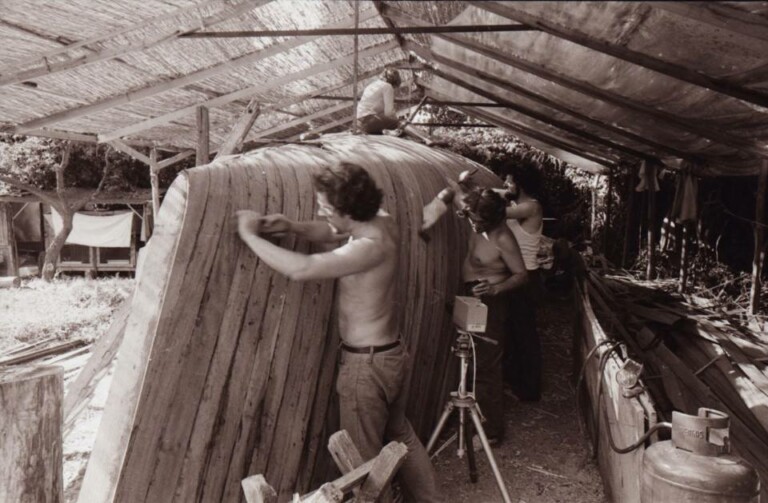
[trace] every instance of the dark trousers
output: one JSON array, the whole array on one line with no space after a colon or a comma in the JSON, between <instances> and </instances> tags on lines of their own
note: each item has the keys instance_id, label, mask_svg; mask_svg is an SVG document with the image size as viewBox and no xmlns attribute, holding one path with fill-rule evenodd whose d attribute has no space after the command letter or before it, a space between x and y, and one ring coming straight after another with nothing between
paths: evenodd
<instances>
[{"instance_id":1,"label":"dark trousers","mask_svg":"<svg viewBox=\"0 0 768 503\"><path fill-rule=\"evenodd\" d=\"M505 379L519 399L525 401L536 401L540 399L541 393L542 371L542 356L541 345L536 325L536 312L537 302L541 295L541 282L537 271L529 271L530 278L527 285L513 292L507 308L509 312L509 327L506 337L504 352L503 370Z\"/></svg>"},{"instance_id":2,"label":"dark trousers","mask_svg":"<svg viewBox=\"0 0 768 503\"><path fill-rule=\"evenodd\" d=\"M493 296L483 296L479 299L488 307L488 316L486 324L486 332L479 335L497 342L497 345L475 337L475 362L477 373L475 393L476 399L482 413L486 419L484 426L485 431L488 437L501 439L504 435L504 425L505 399L503 391L503 382L502 363L504 356L505 343L511 326L509 305L513 296L512 292L503 292ZM471 287L474 283L467 283L464 288L463 295L472 296Z\"/></svg>"},{"instance_id":3,"label":"dark trousers","mask_svg":"<svg viewBox=\"0 0 768 503\"><path fill-rule=\"evenodd\" d=\"M397 129L399 125L399 119L396 117L389 117L376 114L374 115L369 115L358 118L358 123L361 131L367 134L381 134L384 129L391 130Z\"/></svg>"}]
</instances>

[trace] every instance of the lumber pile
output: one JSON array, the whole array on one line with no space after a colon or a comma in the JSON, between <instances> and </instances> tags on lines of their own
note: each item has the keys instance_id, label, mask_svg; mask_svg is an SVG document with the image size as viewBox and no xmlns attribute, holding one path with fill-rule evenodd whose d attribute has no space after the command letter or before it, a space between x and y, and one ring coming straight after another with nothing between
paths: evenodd
<instances>
[{"instance_id":1,"label":"lumber pile","mask_svg":"<svg viewBox=\"0 0 768 503\"><path fill-rule=\"evenodd\" d=\"M236 210L247 208L263 213L282 213L299 220L313 219L316 211L311 171L339 157L366 167L384 192L384 209L395 217L401 232L399 279L402 336L413 358L408 415L422 439L426 438L454 381L450 347L456 335L446 305L457 292L469 228L452 213L430 230L430 242L419 238L422 207L463 170L478 167L466 159L399 138L329 134L313 144L274 146L227 158L182 173L166 193L137 283L107 403L80 493L80 502L101 501L244 501L240 481L249 475L264 474L281 499L316 488L336 476L333 462L323 447L330 433L338 430L338 411L333 396L338 339L334 307L334 281L291 282L260 262L239 239L231 220ZM305 253L314 249L288 235L279 239L279 245ZM497 187L501 180L480 167L479 182Z\"/></svg>"},{"instance_id":2,"label":"lumber pile","mask_svg":"<svg viewBox=\"0 0 768 503\"><path fill-rule=\"evenodd\" d=\"M672 409L695 415L697 407L711 407L727 413L731 419L731 440L735 453L754 466L761 477L764 497L768 480L768 357L768 337L765 333L753 330L724 313L702 307L690 298L652 288L652 284L638 282L627 276L615 275L600 276L591 271L588 282L588 292L601 323L609 333L625 342L635 358L644 363L644 382L656 402L660 416L669 420Z\"/></svg>"}]
</instances>

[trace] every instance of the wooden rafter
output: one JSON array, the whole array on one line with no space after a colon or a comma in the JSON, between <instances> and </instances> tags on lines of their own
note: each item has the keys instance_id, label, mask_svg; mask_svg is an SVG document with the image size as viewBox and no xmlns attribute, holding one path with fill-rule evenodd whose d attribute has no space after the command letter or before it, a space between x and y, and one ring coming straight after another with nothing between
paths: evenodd
<instances>
[{"instance_id":1,"label":"wooden rafter","mask_svg":"<svg viewBox=\"0 0 768 503\"><path fill-rule=\"evenodd\" d=\"M99 136L100 141L107 142L117 138L134 134L139 131L160 125L192 114L197 106L205 106L211 108L218 107L238 99L251 97L256 94L284 85L294 81L307 78L351 62L354 54L334 60L314 65L301 71L279 77L275 79L253 86L220 96L220 97L179 109L161 116L146 120ZM368 48L360 53L360 57L369 57L397 48L397 43L393 41Z\"/></svg>"},{"instance_id":2,"label":"wooden rafter","mask_svg":"<svg viewBox=\"0 0 768 503\"><path fill-rule=\"evenodd\" d=\"M259 103L256 99L252 99L246 107L241 115L221 145L218 149L215 159L238 152L241 145L251 129L255 121L260 114L261 110Z\"/></svg>"},{"instance_id":3,"label":"wooden rafter","mask_svg":"<svg viewBox=\"0 0 768 503\"><path fill-rule=\"evenodd\" d=\"M252 38L265 37L269 38L280 37L311 36L333 36L366 35L412 34L457 33L506 32L531 31L536 29L520 24L492 24L488 25L453 25L426 27L403 27L389 26L382 28L330 28L283 30L267 30L200 32L193 32L179 35L179 38Z\"/></svg>"},{"instance_id":4,"label":"wooden rafter","mask_svg":"<svg viewBox=\"0 0 768 503\"><path fill-rule=\"evenodd\" d=\"M611 168L615 168L618 166L617 162L597 155L582 148L562 140L497 115L483 111L465 107L451 107L467 115L508 130L523 137L549 145L552 147L560 149L601 165Z\"/></svg>"},{"instance_id":5,"label":"wooden rafter","mask_svg":"<svg viewBox=\"0 0 768 503\"><path fill-rule=\"evenodd\" d=\"M619 59L641 66L676 79L754 104L768 108L768 94L760 91L743 87L719 78L706 75L702 73L628 48L595 38L587 34L559 25L541 17L532 15L508 2L503 4L496 2L484 1L472 1L467 2L476 7L524 24L535 27L548 34Z\"/></svg>"},{"instance_id":6,"label":"wooden rafter","mask_svg":"<svg viewBox=\"0 0 768 503\"><path fill-rule=\"evenodd\" d=\"M291 128L304 123L308 121L318 119L331 114L350 107L349 103L345 102L321 110L312 114L302 117L293 120L268 129L257 132L254 136L254 138L264 138L268 136Z\"/></svg>"},{"instance_id":7,"label":"wooden rafter","mask_svg":"<svg viewBox=\"0 0 768 503\"><path fill-rule=\"evenodd\" d=\"M738 8L720 3L710 2L645 2L653 8L663 10L719 28L743 35L768 41L768 21L763 17L752 15Z\"/></svg>"},{"instance_id":8,"label":"wooden rafter","mask_svg":"<svg viewBox=\"0 0 768 503\"><path fill-rule=\"evenodd\" d=\"M756 140L748 140L733 136L725 131L707 126L700 121L685 120L673 114L630 99L612 91L595 86L588 82L559 73L520 57L496 49L459 35L436 34L435 36L464 48L554 83L592 98L597 99L621 108L639 113L682 130L722 144L747 151L763 157L768 156L766 151ZM429 24L424 21L409 16L387 4L384 15L401 22L416 24Z\"/></svg>"},{"instance_id":9,"label":"wooden rafter","mask_svg":"<svg viewBox=\"0 0 768 503\"><path fill-rule=\"evenodd\" d=\"M190 27L182 28L172 23L172 29L166 29L151 39L143 39L138 43L109 48L91 52L90 54L60 61L51 62L45 57L40 60L38 66L10 74L0 74L0 86L10 85L92 64L98 62L111 60L134 52L146 50L175 39L187 33L192 33L196 30L206 28L241 15L272 0L246 0L228 12L215 14L196 20ZM63 48L69 50L74 47L87 47L88 44L73 44ZM133 31L141 28L134 25L127 31ZM107 37L101 38L112 38L116 35L112 33ZM155 23L154 19L148 24ZM202 7L197 4L196 9ZM175 16L180 14L174 12Z\"/></svg>"},{"instance_id":10,"label":"wooden rafter","mask_svg":"<svg viewBox=\"0 0 768 503\"><path fill-rule=\"evenodd\" d=\"M452 74L435 69L434 74L445 80L476 94L490 100L507 105L510 109L539 121L575 135L594 143L639 159L645 159L653 157L652 155L618 143L608 140L601 136L596 135L590 132L584 131L570 124L548 116L535 110L521 106L503 97L474 85L467 81Z\"/></svg>"},{"instance_id":11,"label":"wooden rafter","mask_svg":"<svg viewBox=\"0 0 768 503\"><path fill-rule=\"evenodd\" d=\"M434 61L462 72L488 83L536 102L570 116L583 123L591 125L629 139L637 143L648 146L665 153L683 158L688 158L690 154L633 133L627 130L619 128L588 116L574 110L569 107L550 99L508 80L435 53L429 49L414 42L407 42L405 46L424 59Z\"/></svg>"},{"instance_id":12,"label":"wooden rafter","mask_svg":"<svg viewBox=\"0 0 768 503\"><path fill-rule=\"evenodd\" d=\"M273 45L266 49L248 54L214 66L190 73L178 78L152 83L144 87L118 95L96 101L91 104L54 113L28 122L14 128L13 133L24 133L31 129L36 129L60 122L98 113L119 106L139 101L163 92L182 87L213 76L226 73L235 67L256 62L268 58L310 42L318 37L304 37ZM352 22L352 18L346 18L330 26L347 26ZM365 16L361 16L361 21L376 16L372 10Z\"/></svg>"}]
</instances>

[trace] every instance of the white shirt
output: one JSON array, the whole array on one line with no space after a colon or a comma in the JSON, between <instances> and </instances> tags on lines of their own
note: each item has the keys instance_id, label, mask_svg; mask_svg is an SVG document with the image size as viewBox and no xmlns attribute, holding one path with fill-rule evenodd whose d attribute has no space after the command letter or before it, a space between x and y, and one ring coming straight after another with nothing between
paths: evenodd
<instances>
[{"instance_id":1,"label":"white shirt","mask_svg":"<svg viewBox=\"0 0 768 503\"><path fill-rule=\"evenodd\" d=\"M379 79L377 79L366 87L363 92L357 107L357 118L374 115L394 116L394 89L391 84Z\"/></svg>"}]
</instances>

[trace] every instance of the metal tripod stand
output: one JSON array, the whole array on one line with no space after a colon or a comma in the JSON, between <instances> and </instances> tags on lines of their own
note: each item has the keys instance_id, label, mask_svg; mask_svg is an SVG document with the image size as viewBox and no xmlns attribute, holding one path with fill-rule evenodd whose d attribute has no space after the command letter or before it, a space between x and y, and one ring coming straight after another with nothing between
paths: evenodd
<instances>
[{"instance_id":1,"label":"metal tripod stand","mask_svg":"<svg viewBox=\"0 0 768 503\"><path fill-rule=\"evenodd\" d=\"M458 390L450 393L450 397L446 402L444 410L426 448L427 452L431 452L450 415L454 409L458 409L459 415L457 456L461 458L466 450L468 460L470 479L473 483L477 483L477 471L472 440L472 424L476 430L491 467L504 502L511 503L505 482L500 472L481 422L481 414L474 395L467 392L467 372L472 353L472 333L458 329L459 334L456 343L452 350L460 359L460 377ZM473 423L466 422L467 410ZM451 437L441 448L445 447L455 437Z\"/></svg>"}]
</instances>

